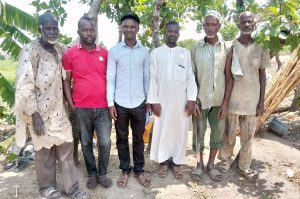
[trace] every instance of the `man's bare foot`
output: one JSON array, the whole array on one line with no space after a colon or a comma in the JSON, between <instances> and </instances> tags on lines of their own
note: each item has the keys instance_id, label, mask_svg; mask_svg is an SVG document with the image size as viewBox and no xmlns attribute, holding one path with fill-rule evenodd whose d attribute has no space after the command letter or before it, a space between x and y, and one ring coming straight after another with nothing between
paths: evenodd
<instances>
[{"instance_id":1,"label":"man's bare foot","mask_svg":"<svg viewBox=\"0 0 300 199\"><path fill-rule=\"evenodd\" d=\"M172 171L174 176L177 180L182 180L183 178L183 174L181 168L181 166L173 165L171 168Z\"/></svg>"},{"instance_id":2,"label":"man's bare foot","mask_svg":"<svg viewBox=\"0 0 300 199\"><path fill-rule=\"evenodd\" d=\"M146 188L150 186L151 184L151 180L147 177L145 176L144 172L140 173L136 173L135 176L140 184L144 187L146 187Z\"/></svg>"},{"instance_id":3,"label":"man's bare foot","mask_svg":"<svg viewBox=\"0 0 300 199\"><path fill-rule=\"evenodd\" d=\"M169 165L167 164L162 164L161 163L160 168L158 176L161 178L163 178L167 177L168 172L169 168Z\"/></svg>"},{"instance_id":4,"label":"man's bare foot","mask_svg":"<svg viewBox=\"0 0 300 199\"><path fill-rule=\"evenodd\" d=\"M120 188L125 188L127 185L129 177L130 174L128 173L122 172L122 173L119 178L117 182L117 186Z\"/></svg>"}]
</instances>

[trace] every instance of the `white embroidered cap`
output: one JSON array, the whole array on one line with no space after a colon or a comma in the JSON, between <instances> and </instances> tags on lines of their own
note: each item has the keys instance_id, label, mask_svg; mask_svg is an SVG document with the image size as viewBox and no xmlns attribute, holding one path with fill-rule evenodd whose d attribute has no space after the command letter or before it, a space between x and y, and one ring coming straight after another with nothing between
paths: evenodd
<instances>
[{"instance_id":1,"label":"white embroidered cap","mask_svg":"<svg viewBox=\"0 0 300 199\"><path fill-rule=\"evenodd\" d=\"M218 12L214 10L208 10L206 13L205 17L209 16L213 16L217 18L219 21L220 23L221 21L221 14Z\"/></svg>"}]
</instances>

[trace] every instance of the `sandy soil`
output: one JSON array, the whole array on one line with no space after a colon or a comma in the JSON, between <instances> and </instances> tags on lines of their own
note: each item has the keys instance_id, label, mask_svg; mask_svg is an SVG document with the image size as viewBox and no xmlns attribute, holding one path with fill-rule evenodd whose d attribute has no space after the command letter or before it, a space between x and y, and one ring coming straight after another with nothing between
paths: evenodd
<instances>
[{"instance_id":1,"label":"sandy soil","mask_svg":"<svg viewBox=\"0 0 300 199\"><path fill-rule=\"evenodd\" d=\"M77 169L80 182L80 187L87 192L92 199L109 198L109 199L126 198L159 198L185 199L192 198L204 199L211 198L237 199L252 198L261 198L266 199L271 198L300 199L300 119L299 112L293 113L281 113L277 115L283 122L290 126L290 133L282 138L265 130L254 140L252 167L259 172L261 178L257 184L249 183L236 172L236 165L234 164L222 182L213 182L206 174L200 182L193 181L190 177L190 173L196 164L195 154L191 149L191 139L192 135L189 131L189 143L187 149L187 164L183 166L184 178L182 181L175 180L171 171L165 179L158 178L158 164L149 160L149 154L145 155L146 162L145 169L147 173L152 178L152 185L148 188L144 188L140 186L135 178L131 175L126 189L120 189L116 186L116 182L120 174L118 157L115 142L115 131L112 132L112 147L110 161L108 171L108 176L113 179L114 184L112 188L106 189L98 185L97 189L93 191L88 190L85 186L87 175L84 164L82 154L80 154L81 165ZM13 198L30 199L40 198L35 173L34 164L21 173L17 173L12 170L4 171L0 167L0 199L9 199ZM61 176L58 166L57 180L60 188ZM0 155L0 164L5 163L5 156ZM235 154L238 154L239 145L238 141L235 148ZM205 148L205 159L208 159L208 147ZM209 139L207 132L206 145L208 145ZM15 186L18 186L17 197Z\"/></svg>"}]
</instances>

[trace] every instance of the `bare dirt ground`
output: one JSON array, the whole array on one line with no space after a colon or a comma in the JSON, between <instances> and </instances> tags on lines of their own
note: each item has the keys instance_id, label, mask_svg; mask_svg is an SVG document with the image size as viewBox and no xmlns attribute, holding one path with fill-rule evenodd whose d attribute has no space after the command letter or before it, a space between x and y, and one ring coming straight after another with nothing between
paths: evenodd
<instances>
[{"instance_id":1,"label":"bare dirt ground","mask_svg":"<svg viewBox=\"0 0 300 199\"><path fill-rule=\"evenodd\" d=\"M109 198L109 199L128 198L140 199L145 198L150 199L155 198L194 199L222 198L227 199L261 198L265 199L272 198L300 199L300 116L299 111L292 113L286 112L275 115L291 128L288 135L281 137L268 132L266 129L254 139L252 167L260 173L260 179L258 183L254 184L248 182L239 175L236 171L236 165L234 164L222 182L213 182L206 174L200 182L193 181L190 177L190 173L196 164L195 154L191 149L191 139L192 135L189 131L189 143L187 147L187 163L183 166L184 178L182 181L175 180L171 171L166 178L162 179L158 177L158 165L154 162L149 160L149 154L145 155L146 162L145 169L147 173L152 178L152 185L148 188L144 188L140 186L135 178L131 175L127 188L121 189L117 187L116 182L121 172L118 168L119 162L115 142L115 131L112 132L112 145L110 161L108 171L108 176L113 179L114 184L112 188L106 189L98 185L97 189L93 191L88 190L85 186L87 175L84 164L82 154L80 154L81 165L77 169L81 188L87 192L92 199ZM35 174L34 163L23 172L17 173L12 170L4 171L2 167L0 169L0 199L9 199L13 198L30 199L40 198ZM57 180L60 188L61 176L58 166ZM0 164L5 163L5 156L0 154ZM235 154L238 154L239 145L238 141L235 148ZM205 159L208 159L208 147L206 147L205 152ZM207 132L206 145L208 146L209 141L209 132ZM15 186L18 186L17 196ZM284 103L291 103L289 99ZM271 72L275 70L273 66Z\"/></svg>"}]
</instances>

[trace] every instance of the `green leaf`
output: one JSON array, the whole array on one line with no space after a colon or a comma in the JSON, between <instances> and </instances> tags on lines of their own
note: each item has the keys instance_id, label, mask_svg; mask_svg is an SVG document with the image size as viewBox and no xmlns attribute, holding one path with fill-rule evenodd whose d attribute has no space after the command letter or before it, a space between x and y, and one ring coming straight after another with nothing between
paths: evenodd
<instances>
[{"instance_id":1,"label":"green leaf","mask_svg":"<svg viewBox=\"0 0 300 199\"><path fill-rule=\"evenodd\" d=\"M13 86L0 72L0 96L3 100L5 102L11 107L13 106L15 97L15 90Z\"/></svg>"},{"instance_id":2,"label":"green leaf","mask_svg":"<svg viewBox=\"0 0 300 199\"><path fill-rule=\"evenodd\" d=\"M279 13L279 8L277 7L269 7L268 10L273 14L278 15Z\"/></svg>"},{"instance_id":3,"label":"green leaf","mask_svg":"<svg viewBox=\"0 0 300 199\"><path fill-rule=\"evenodd\" d=\"M0 1L0 4L2 4L2 11L0 17L0 21L3 21L3 23L10 25L23 30L26 31L34 33L38 33L37 23L37 19L31 15L9 4L5 3L3 5Z\"/></svg>"},{"instance_id":4,"label":"green leaf","mask_svg":"<svg viewBox=\"0 0 300 199\"><path fill-rule=\"evenodd\" d=\"M42 9L48 9L50 7L44 2L39 5Z\"/></svg>"}]
</instances>

